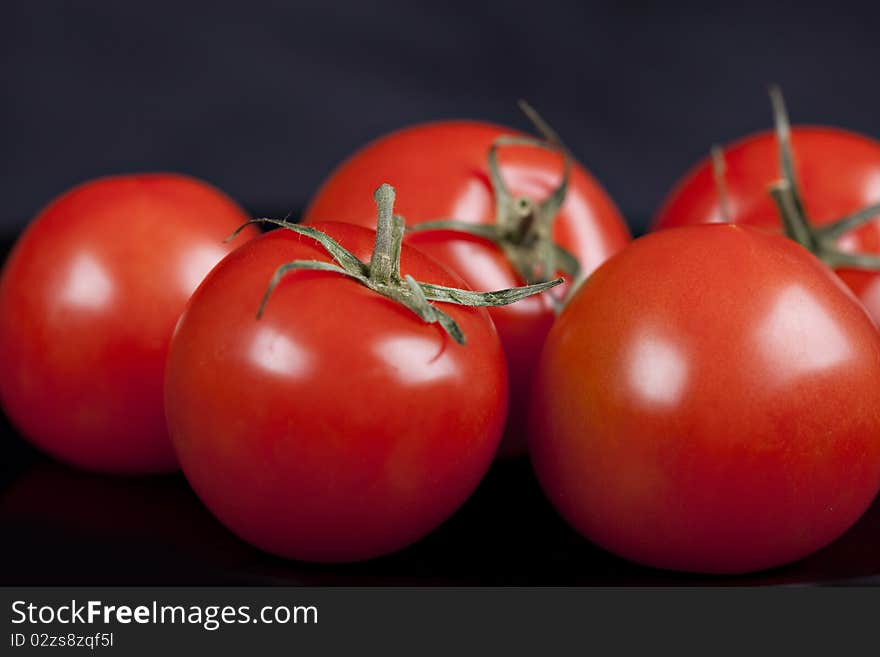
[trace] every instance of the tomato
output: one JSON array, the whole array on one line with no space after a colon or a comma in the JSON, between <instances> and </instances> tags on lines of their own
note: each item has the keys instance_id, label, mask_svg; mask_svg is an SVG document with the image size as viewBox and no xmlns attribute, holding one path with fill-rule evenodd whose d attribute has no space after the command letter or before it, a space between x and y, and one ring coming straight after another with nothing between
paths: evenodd
<instances>
[{"instance_id":1,"label":"tomato","mask_svg":"<svg viewBox=\"0 0 880 657\"><path fill-rule=\"evenodd\" d=\"M164 362L173 329L192 291L211 268L235 246L222 241L249 217L222 192L198 180L176 174L145 174L108 177L87 182L58 197L39 214L17 242L6 263L0 281L0 401L14 424L33 444L58 459L82 468L117 473L146 473L176 469L176 463L165 425L162 396ZM251 226L246 235L257 234Z\"/></svg>"},{"instance_id":2,"label":"tomato","mask_svg":"<svg viewBox=\"0 0 880 657\"><path fill-rule=\"evenodd\" d=\"M369 193L384 179L393 183L399 194L398 210L411 225L448 217L473 224L490 224L496 220L496 201L486 156L492 143L502 135L524 135L500 126L473 121L446 121L418 125L389 134L356 152L327 178L304 212L304 221L344 221L371 227L376 223ZM511 383L510 412L501 452L509 456L525 453L526 414L534 371L543 342L555 318L555 306L551 295L540 295L509 306L489 309L506 353ZM552 239L579 259L582 274L586 275L629 241L629 233L622 217L600 184L582 167L574 164L563 204L552 226ZM407 241L460 275L472 289L508 288L527 282L514 269L497 245L484 238L448 231L409 234ZM563 168L559 154L543 148L515 145L499 150L500 171L511 197L532 199L535 204L545 199L560 183Z\"/></svg>"},{"instance_id":3,"label":"tomato","mask_svg":"<svg viewBox=\"0 0 880 657\"><path fill-rule=\"evenodd\" d=\"M826 226L880 201L880 142L862 135L830 127L796 126L792 129L791 140L795 168L804 206L813 225ZM723 147L724 173L729 221L777 232L782 230L779 214L767 188L781 177L778 140L774 133L767 130ZM655 217L654 225L656 229L723 221L723 214L711 158L707 157L700 161L672 190ZM835 270L866 306L876 321L880 319L880 277L877 273L838 265ZM837 244L844 252L880 254L880 215L878 218L843 236Z\"/></svg>"},{"instance_id":4,"label":"tomato","mask_svg":"<svg viewBox=\"0 0 880 657\"><path fill-rule=\"evenodd\" d=\"M436 325L426 324L412 311L336 271L294 271L284 276L268 298L261 319L254 318L267 285L279 266L291 261L332 262L329 254L312 239L283 229L270 232L236 250L210 273L192 298L173 337L166 376L166 410L170 432L185 476L208 508L239 537L267 551L299 560L330 562L362 560L397 550L425 535L452 514L472 492L489 467L499 443L507 405L507 373L499 340L486 309L441 304L467 337L462 347ZM438 285L461 286L461 281L415 249L402 246L401 272ZM369 261L376 232L348 224L315 224L363 261Z\"/></svg>"},{"instance_id":5,"label":"tomato","mask_svg":"<svg viewBox=\"0 0 880 657\"><path fill-rule=\"evenodd\" d=\"M613 553L647 565L689 571L741 574L797 560L828 544L850 527L870 504L880 484L880 337L862 306L825 266L792 241L734 224L667 229L640 239L598 269L574 295L550 332L541 361L532 413L530 447L536 473L551 502L576 530Z\"/></svg>"}]
</instances>

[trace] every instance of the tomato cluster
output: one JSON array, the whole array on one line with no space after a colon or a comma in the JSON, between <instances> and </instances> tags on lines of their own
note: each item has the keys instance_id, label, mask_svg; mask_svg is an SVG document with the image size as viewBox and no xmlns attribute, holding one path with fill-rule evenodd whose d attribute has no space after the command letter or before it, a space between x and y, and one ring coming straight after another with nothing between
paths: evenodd
<instances>
[{"instance_id":1,"label":"tomato cluster","mask_svg":"<svg viewBox=\"0 0 880 657\"><path fill-rule=\"evenodd\" d=\"M763 569L800 559L835 540L859 518L880 490L880 312L880 144L866 137L829 128L790 126L779 92L772 91L776 129L715 150L676 186L658 213L653 233L633 241L616 204L535 111L523 105L539 136L475 121L433 122L388 134L350 155L317 190L299 222L250 218L224 194L200 181L177 175L128 175L94 180L65 193L40 213L12 250L0 278L0 401L12 421L35 446L74 466L123 475L180 469L198 496L219 520L245 541L281 556L321 563L367 559L398 550L433 531L463 504L497 457L529 457L548 499L578 532L617 555L651 566L696 572L737 573Z\"/></svg>"}]
</instances>

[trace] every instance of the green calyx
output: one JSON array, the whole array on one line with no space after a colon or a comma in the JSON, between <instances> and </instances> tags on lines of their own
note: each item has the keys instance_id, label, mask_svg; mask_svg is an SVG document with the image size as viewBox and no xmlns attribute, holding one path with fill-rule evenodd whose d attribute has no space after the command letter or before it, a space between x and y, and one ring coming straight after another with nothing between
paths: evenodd
<instances>
[{"instance_id":1,"label":"green calyx","mask_svg":"<svg viewBox=\"0 0 880 657\"><path fill-rule=\"evenodd\" d=\"M548 281L560 272L577 279L580 271L580 264L574 255L554 242L552 236L553 223L565 199L568 188L573 158L558 136L530 105L521 100L518 104L544 138L505 136L498 137L490 146L487 157L489 174L495 201L495 222L490 224L474 224L452 218L427 221L407 228L411 232L442 230L465 233L489 240L499 247L520 277L529 285ZM502 176L498 159L498 149L507 146L531 146L561 153L564 163L563 177L559 185L545 200L537 202L525 196L513 197Z\"/></svg>"},{"instance_id":2,"label":"green calyx","mask_svg":"<svg viewBox=\"0 0 880 657\"><path fill-rule=\"evenodd\" d=\"M790 122L782 94L778 86L772 85L769 90L778 146L781 178L770 186L769 191L779 211L785 235L802 245L831 268L850 268L880 271L880 256L842 251L837 245L840 237L880 216L880 203L872 205L822 226L815 226L809 218L805 209L795 171ZM724 221L731 220L725 185L723 152L716 146L712 151L713 165Z\"/></svg>"},{"instance_id":3,"label":"green calyx","mask_svg":"<svg viewBox=\"0 0 880 657\"><path fill-rule=\"evenodd\" d=\"M411 275L401 275L400 268L401 245L405 229L404 217L393 214L395 191L391 185L382 184L374 194L378 209L378 219L375 246L369 263L364 262L328 235L312 227L275 219L261 218L251 220L238 229L229 239L233 239L245 226L257 223L274 225L313 239L322 246L334 262L307 260L296 260L279 266L270 280L257 311L257 320L261 317L273 292L286 274L298 270L307 270L333 272L355 280L369 289L406 307L427 323L436 323L459 344L465 344L465 336L455 321L431 302L451 303L464 306L498 306L507 305L549 289L563 282L562 278L514 288L488 292L477 292L416 281Z\"/></svg>"}]
</instances>

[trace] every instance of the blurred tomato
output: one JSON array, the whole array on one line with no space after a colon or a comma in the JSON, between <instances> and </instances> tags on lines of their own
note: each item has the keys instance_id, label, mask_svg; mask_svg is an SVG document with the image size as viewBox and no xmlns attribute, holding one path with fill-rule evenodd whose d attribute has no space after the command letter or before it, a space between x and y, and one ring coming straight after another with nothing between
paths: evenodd
<instances>
[{"instance_id":1,"label":"blurred tomato","mask_svg":"<svg viewBox=\"0 0 880 657\"><path fill-rule=\"evenodd\" d=\"M783 222L767 188L781 177L778 137L768 130L723 147L723 185L726 190L726 204L722 203L711 157L704 158L673 188L655 217L654 229L724 221L724 204L728 220L734 223L758 227L773 232L783 232ZM804 208L813 226L825 226L880 202L880 142L863 135L828 127L796 126L791 129L791 143L795 172ZM880 320L880 275L873 271L843 265L832 267L856 294L876 320ZM842 235L835 243L844 252L880 255L880 213L876 219Z\"/></svg>"},{"instance_id":2,"label":"blurred tomato","mask_svg":"<svg viewBox=\"0 0 880 657\"><path fill-rule=\"evenodd\" d=\"M207 272L237 244L258 232L252 227L232 245L222 241L249 216L222 192L193 178L172 174L145 174L107 177L81 184L50 203L31 223L11 252L0 279L0 401L13 423L34 445L63 461L82 468L119 473L141 473L173 470L177 465L165 426L162 397L163 371L171 334L188 298Z\"/></svg>"}]
</instances>

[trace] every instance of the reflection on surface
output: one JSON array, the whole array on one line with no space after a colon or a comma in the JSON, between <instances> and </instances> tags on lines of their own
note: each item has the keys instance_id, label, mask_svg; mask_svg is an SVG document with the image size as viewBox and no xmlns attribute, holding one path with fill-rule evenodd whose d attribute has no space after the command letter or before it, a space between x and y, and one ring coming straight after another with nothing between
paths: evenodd
<instances>
[{"instance_id":1,"label":"reflection on surface","mask_svg":"<svg viewBox=\"0 0 880 657\"><path fill-rule=\"evenodd\" d=\"M876 220L859 227L859 229L847 232L840 236L837 241L838 247L847 252L874 251L877 247L880 236L880 226ZM865 177L862 183L862 196L865 200L858 205L854 210L869 206L880 201L880 171L865 172ZM845 206L849 203L846 198L837 202Z\"/></svg>"},{"instance_id":2,"label":"reflection on surface","mask_svg":"<svg viewBox=\"0 0 880 657\"><path fill-rule=\"evenodd\" d=\"M63 303L79 308L100 309L109 303L114 293L114 288L112 280L101 263L91 254L82 252L73 261L65 279L60 297Z\"/></svg>"},{"instance_id":3,"label":"reflection on surface","mask_svg":"<svg viewBox=\"0 0 880 657\"><path fill-rule=\"evenodd\" d=\"M480 291L490 291L504 289L520 283L511 278L512 271L510 265L506 264L495 247L487 248L483 244L464 239L448 241L447 247L459 265L457 272L467 281L473 281L471 288ZM502 312L509 315L532 316L540 314L552 308L552 296L555 290L549 293L539 294L524 298L517 302L503 307Z\"/></svg>"},{"instance_id":4,"label":"reflection on surface","mask_svg":"<svg viewBox=\"0 0 880 657\"><path fill-rule=\"evenodd\" d=\"M860 291L858 295L863 304L870 309L876 309L880 308L880 277L871 276L864 288Z\"/></svg>"},{"instance_id":5,"label":"reflection on surface","mask_svg":"<svg viewBox=\"0 0 880 657\"><path fill-rule=\"evenodd\" d=\"M454 359L445 356L445 343L444 338L431 337L397 336L387 338L377 343L375 348L378 355L389 364L400 381L409 384L418 384L435 382L456 376L457 371Z\"/></svg>"},{"instance_id":6,"label":"reflection on surface","mask_svg":"<svg viewBox=\"0 0 880 657\"><path fill-rule=\"evenodd\" d=\"M257 331L250 348L250 358L256 365L269 372L288 377L300 377L307 373L311 366L311 358L308 353L288 336L269 326L261 326Z\"/></svg>"},{"instance_id":7,"label":"reflection on surface","mask_svg":"<svg viewBox=\"0 0 880 657\"><path fill-rule=\"evenodd\" d=\"M236 559L252 551L224 529L200 503L181 476L117 477L81 472L41 458L4 489L0 495L0 523L4 537L16 537L15 541L5 541L0 582L17 581L24 583L81 583L132 581L145 583L154 578L164 581L200 581L208 572L233 566Z\"/></svg>"},{"instance_id":8,"label":"reflection on surface","mask_svg":"<svg viewBox=\"0 0 880 657\"><path fill-rule=\"evenodd\" d=\"M609 255L609 244L602 228L602 223L594 218L595 212L587 200L579 194L569 193L566 197L567 211L574 217L587 217L591 218L577 221L572 221L567 224L573 235L573 242L578 245L577 253L580 259L582 277L588 277Z\"/></svg>"},{"instance_id":9,"label":"reflection on surface","mask_svg":"<svg viewBox=\"0 0 880 657\"><path fill-rule=\"evenodd\" d=\"M869 176L869 180L865 183L864 190L865 188L864 194L866 198L875 199L873 202L880 198L880 172L874 171ZM867 206L870 203L866 203Z\"/></svg>"},{"instance_id":10,"label":"reflection on surface","mask_svg":"<svg viewBox=\"0 0 880 657\"><path fill-rule=\"evenodd\" d=\"M481 243L476 243L467 239L454 239L449 241L448 248L460 264L457 273L467 280L478 281L485 290L494 290L510 287L510 266L499 266L500 257L496 255L492 249L488 249ZM518 305L514 303L511 307Z\"/></svg>"},{"instance_id":11,"label":"reflection on surface","mask_svg":"<svg viewBox=\"0 0 880 657\"><path fill-rule=\"evenodd\" d=\"M280 559L251 548L222 527L200 503L181 476L125 478L83 473L35 456L37 460L0 492L0 534L4 538L0 556L0 585L79 584L187 585L192 584L385 585L641 585L757 584L844 580L856 577L880 576L880 502L873 507L852 530L827 548L805 560L773 571L740 577L699 576L649 569L615 558L575 534L552 509L538 487L527 459L495 463L475 494L456 515L425 539L401 552L368 562L322 566Z\"/></svg>"},{"instance_id":12,"label":"reflection on surface","mask_svg":"<svg viewBox=\"0 0 880 657\"><path fill-rule=\"evenodd\" d=\"M475 177L469 179L460 194L451 204L450 218L465 221L479 221L482 217L490 214L494 205L494 200L490 186L485 179Z\"/></svg>"},{"instance_id":13,"label":"reflection on surface","mask_svg":"<svg viewBox=\"0 0 880 657\"><path fill-rule=\"evenodd\" d=\"M774 370L779 374L784 372L791 375L812 374L837 366L853 357L846 337L834 320L834 314L829 312L815 296L799 285L791 285L779 293L771 309L757 329L755 338L766 359L775 366Z\"/></svg>"},{"instance_id":14,"label":"reflection on surface","mask_svg":"<svg viewBox=\"0 0 880 657\"><path fill-rule=\"evenodd\" d=\"M227 251L217 245L208 244L188 250L182 259L179 266L179 273L183 291L188 295L192 293L214 266L226 255Z\"/></svg>"},{"instance_id":15,"label":"reflection on surface","mask_svg":"<svg viewBox=\"0 0 880 657\"><path fill-rule=\"evenodd\" d=\"M644 401L665 406L677 403L684 391L687 380L688 368L686 358L675 344L659 336L648 334L639 339L630 352L628 366L629 378L632 389L639 393Z\"/></svg>"},{"instance_id":16,"label":"reflection on surface","mask_svg":"<svg viewBox=\"0 0 880 657\"><path fill-rule=\"evenodd\" d=\"M708 219L707 223L729 223L728 217L738 217L742 209L739 199L736 195L730 195L725 198L723 205L720 195L713 195L712 205L708 215Z\"/></svg>"}]
</instances>

